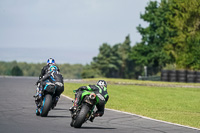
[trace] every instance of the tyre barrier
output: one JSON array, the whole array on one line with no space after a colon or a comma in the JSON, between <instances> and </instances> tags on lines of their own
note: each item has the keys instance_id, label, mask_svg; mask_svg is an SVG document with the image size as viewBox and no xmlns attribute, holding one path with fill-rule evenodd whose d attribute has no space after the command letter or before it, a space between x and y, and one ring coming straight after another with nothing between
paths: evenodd
<instances>
[{"instance_id":1,"label":"tyre barrier","mask_svg":"<svg viewBox=\"0 0 200 133\"><path fill-rule=\"evenodd\" d=\"M177 82L181 82L194 83L200 83L200 72L196 71L182 70L162 70L161 73L161 81Z\"/></svg>"},{"instance_id":2,"label":"tyre barrier","mask_svg":"<svg viewBox=\"0 0 200 133\"><path fill-rule=\"evenodd\" d=\"M187 74L187 82L190 83L194 83L196 80L196 72L194 71L188 71Z\"/></svg>"},{"instance_id":3,"label":"tyre barrier","mask_svg":"<svg viewBox=\"0 0 200 133\"><path fill-rule=\"evenodd\" d=\"M162 70L161 73L161 81L169 81L169 70Z\"/></svg>"},{"instance_id":4,"label":"tyre barrier","mask_svg":"<svg viewBox=\"0 0 200 133\"><path fill-rule=\"evenodd\" d=\"M196 72L196 83L200 83L200 72Z\"/></svg>"},{"instance_id":5,"label":"tyre barrier","mask_svg":"<svg viewBox=\"0 0 200 133\"><path fill-rule=\"evenodd\" d=\"M177 80L177 71L175 70L170 70L169 73L169 81L172 82L176 82Z\"/></svg>"},{"instance_id":6,"label":"tyre barrier","mask_svg":"<svg viewBox=\"0 0 200 133\"><path fill-rule=\"evenodd\" d=\"M177 82L186 82L187 80L187 71L185 70L177 70Z\"/></svg>"}]
</instances>

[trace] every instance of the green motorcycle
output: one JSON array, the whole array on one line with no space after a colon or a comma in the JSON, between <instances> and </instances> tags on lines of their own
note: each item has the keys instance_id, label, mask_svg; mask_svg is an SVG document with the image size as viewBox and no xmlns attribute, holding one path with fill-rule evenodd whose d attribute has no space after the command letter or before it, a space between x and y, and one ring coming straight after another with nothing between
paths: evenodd
<instances>
[{"instance_id":1,"label":"green motorcycle","mask_svg":"<svg viewBox=\"0 0 200 133\"><path fill-rule=\"evenodd\" d=\"M71 116L72 120L70 126L76 128L80 128L82 125L84 123L91 118L94 112L95 111L93 111L96 105L99 101L99 98L103 98L104 97L100 94L99 93L95 94L94 92L90 91L88 91L84 90L81 96L81 99L77 108L72 112L71 111ZM76 93L75 89L74 92L75 93Z\"/></svg>"}]
</instances>

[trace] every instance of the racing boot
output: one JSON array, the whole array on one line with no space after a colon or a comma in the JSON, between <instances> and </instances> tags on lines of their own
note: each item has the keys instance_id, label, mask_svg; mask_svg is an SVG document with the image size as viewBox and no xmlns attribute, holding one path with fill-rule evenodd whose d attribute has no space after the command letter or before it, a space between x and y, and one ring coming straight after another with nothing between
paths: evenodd
<instances>
[{"instance_id":1,"label":"racing boot","mask_svg":"<svg viewBox=\"0 0 200 133\"><path fill-rule=\"evenodd\" d=\"M32 97L37 98L39 93L39 88L37 86L36 90L36 94Z\"/></svg>"},{"instance_id":2,"label":"racing boot","mask_svg":"<svg viewBox=\"0 0 200 133\"><path fill-rule=\"evenodd\" d=\"M96 112L97 113L93 113L90 118L89 121L93 122L95 117L101 116L100 115L100 114Z\"/></svg>"},{"instance_id":3,"label":"racing boot","mask_svg":"<svg viewBox=\"0 0 200 133\"><path fill-rule=\"evenodd\" d=\"M92 114L89 120L89 121L93 122L95 117L94 114Z\"/></svg>"},{"instance_id":4,"label":"racing boot","mask_svg":"<svg viewBox=\"0 0 200 133\"><path fill-rule=\"evenodd\" d=\"M74 102L74 100L71 102L73 102L73 106L69 108L69 110L71 113L72 114L73 114L78 106L77 102L78 103L77 97Z\"/></svg>"},{"instance_id":5,"label":"racing boot","mask_svg":"<svg viewBox=\"0 0 200 133\"><path fill-rule=\"evenodd\" d=\"M60 97L58 96L57 95L54 99L54 101L52 105L52 109L54 109L57 104L58 101Z\"/></svg>"},{"instance_id":6,"label":"racing boot","mask_svg":"<svg viewBox=\"0 0 200 133\"><path fill-rule=\"evenodd\" d=\"M40 114L40 112L38 108L36 110L36 115L39 116Z\"/></svg>"},{"instance_id":7,"label":"racing boot","mask_svg":"<svg viewBox=\"0 0 200 133\"><path fill-rule=\"evenodd\" d=\"M71 112L74 112L76 110L77 106L73 106L69 108L70 113Z\"/></svg>"},{"instance_id":8,"label":"racing boot","mask_svg":"<svg viewBox=\"0 0 200 133\"><path fill-rule=\"evenodd\" d=\"M36 91L36 93L33 97L38 99L41 98L42 94L42 88L37 88Z\"/></svg>"},{"instance_id":9,"label":"racing boot","mask_svg":"<svg viewBox=\"0 0 200 133\"><path fill-rule=\"evenodd\" d=\"M35 99L35 101L37 108L40 108L41 104L42 93L41 89L37 88L36 94L33 96Z\"/></svg>"}]
</instances>

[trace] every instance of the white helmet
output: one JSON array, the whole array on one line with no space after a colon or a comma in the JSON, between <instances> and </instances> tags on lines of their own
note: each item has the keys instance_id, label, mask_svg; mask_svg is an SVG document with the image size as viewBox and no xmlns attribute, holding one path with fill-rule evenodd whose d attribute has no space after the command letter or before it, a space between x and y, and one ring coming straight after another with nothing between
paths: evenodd
<instances>
[{"instance_id":1,"label":"white helmet","mask_svg":"<svg viewBox=\"0 0 200 133\"><path fill-rule=\"evenodd\" d=\"M97 83L97 85L101 87L102 88L106 87L107 89L107 85L106 81L102 80L99 80Z\"/></svg>"}]
</instances>

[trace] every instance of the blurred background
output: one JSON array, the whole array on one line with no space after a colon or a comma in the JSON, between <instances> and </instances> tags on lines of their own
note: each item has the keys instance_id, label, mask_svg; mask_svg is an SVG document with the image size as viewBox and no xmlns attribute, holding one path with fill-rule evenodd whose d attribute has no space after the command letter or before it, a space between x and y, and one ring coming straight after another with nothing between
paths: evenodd
<instances>
[{"instance_id":1,"label":"blurred background","mask_svg":"<svg viewBox=\"0 0 200 133\"><path fill-rule=\"evenodd\" d=\"M191 71L197 74L200 68L199 54L200 48L200 4L199 0L133 0L120 0L116 1L112 0L108 1L104 0L99 1L95 0L76 1L66 0L51 1L43 0L37 0L33 1L29 0L19 0L17 1L11 0L9 1L0 1L0 29L0 75L33 76L38 76L43 66L45 65L48 58L54 58L61 71L65 78L96 78L100 77L134 79L141 79L144 77L157 76L161 76L163 70L178 70Z\"/></svg>"}]
</instances>

